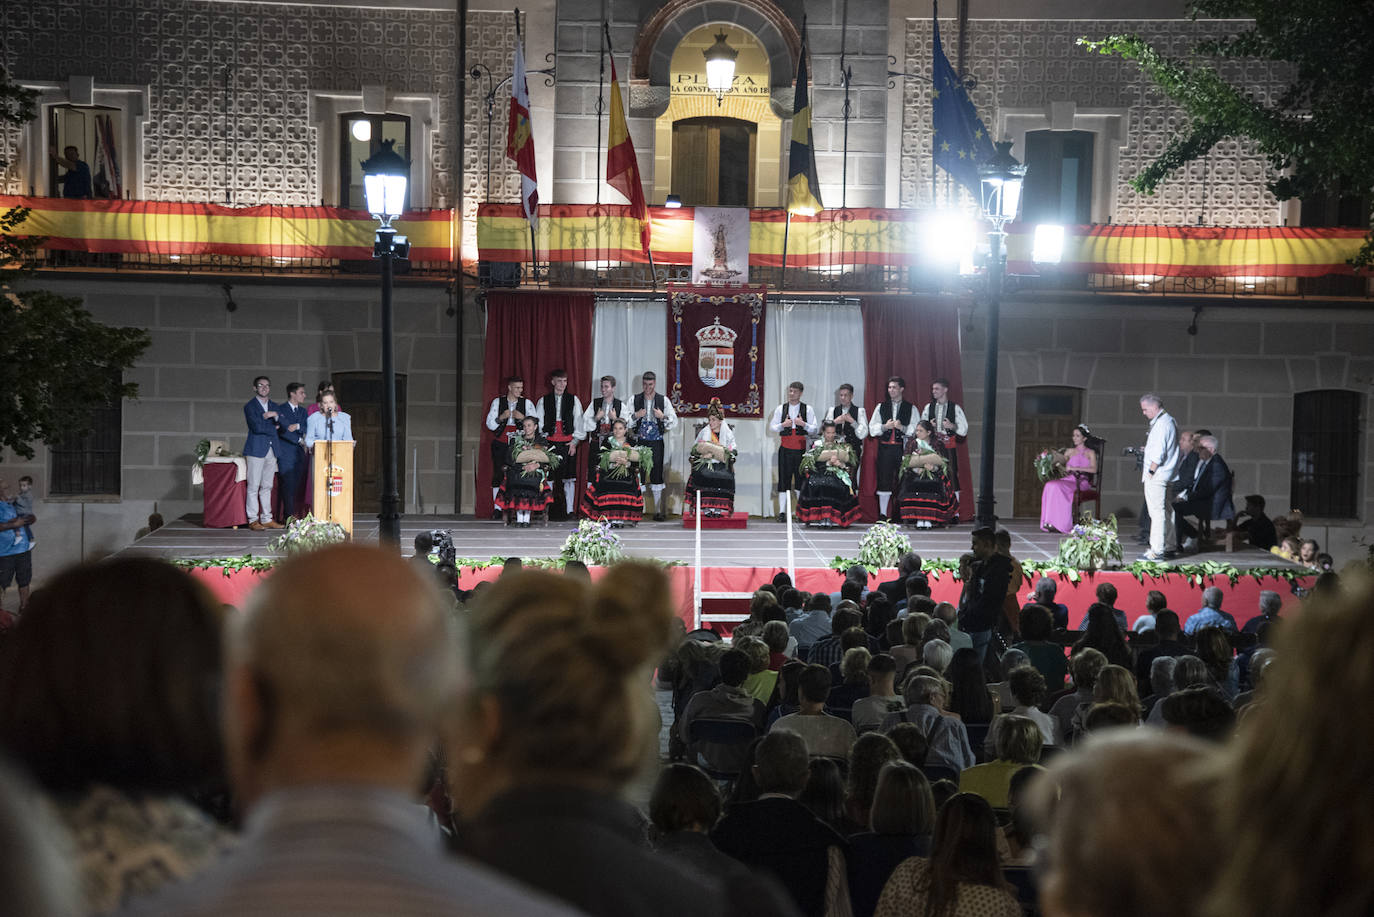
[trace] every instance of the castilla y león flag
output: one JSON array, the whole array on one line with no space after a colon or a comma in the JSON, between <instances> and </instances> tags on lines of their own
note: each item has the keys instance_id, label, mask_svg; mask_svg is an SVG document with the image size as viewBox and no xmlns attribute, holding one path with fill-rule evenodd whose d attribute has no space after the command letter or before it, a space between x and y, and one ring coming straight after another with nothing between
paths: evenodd
<instances>
[{"instance_id":1,"label":"castilla y le\u00f3n flag","mask_svg":"<svg viewBox=\"0 0 1374 917\"><path fill-rule=\"evenodd\" d=\"M614 61L613 53L611 59L611 79L606 182L630 200L630 216L640 221L642 250L646 252L650 250L651 230L639 167L626 119Z\"/></svg>"},{"instance_id":2,"label":"castilla y le\u00f3n flag","mask_svg":"<svg viewBox=\"0 0 1374 917\"><path fill-rule=\"evenodd\" d=\"M514 162L521 175L521 199L522 209L532 228L536 226L538 200L535 152L529 106L529 99L522 39L519 35L519 14L516 10L517 40L515 47L511 83L512 87L506 153Z\"/></svg>"}]
</instances>

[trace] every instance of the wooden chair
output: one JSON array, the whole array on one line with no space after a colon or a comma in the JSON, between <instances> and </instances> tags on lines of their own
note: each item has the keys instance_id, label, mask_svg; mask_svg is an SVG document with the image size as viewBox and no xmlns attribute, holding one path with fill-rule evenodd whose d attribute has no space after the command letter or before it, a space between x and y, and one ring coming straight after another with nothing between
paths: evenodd
<instances>
[{"instance_id":1,"label":"wooden chair","mask_svg":"<svg viewBox=\"0 0 1374 917\"><path fill-rule=\"evenodd\" d=\"M1072 519L1076 524L1079 518L1082 505L1088 502L1094 503L1094 518L1101 516L1101 496L1099 484L1101 476L1103 455L1106 441L1099 437L1091 436L1086 439L1086 444L1096 455L1097 472L1092 474L1082 471L1071 471L1076 480L1072 509ZM1081 483L1087 481L1088 489L1081 489Z\"/></svg>"}]
</instances>

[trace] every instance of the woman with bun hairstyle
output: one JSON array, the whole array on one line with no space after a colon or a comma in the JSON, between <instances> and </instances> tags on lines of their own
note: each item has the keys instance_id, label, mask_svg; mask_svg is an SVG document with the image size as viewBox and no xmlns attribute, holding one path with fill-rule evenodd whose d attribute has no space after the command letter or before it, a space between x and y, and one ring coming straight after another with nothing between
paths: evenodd
<instances>
[{"instance_id":1,"label":"woman with bun hairstyle","mask_svg":"<svg viewBox=\"0 0 1374 917\"><path fill-rule=\"evenodd\" d=\"M727 913L729 881L703 877L655 854L642 844L642 818L621 796L624 786L657 761L659 716L651 691L651 671L666 652L672 633L669 582L660 568L637 562L611 567L593 584L537 570L502 577L470 605L466 653L473 678L460 700L449 740L451 790L459 816L455 845L464 854L596 917L642 915L694 917Z\"/></svg>"}]
</instances>

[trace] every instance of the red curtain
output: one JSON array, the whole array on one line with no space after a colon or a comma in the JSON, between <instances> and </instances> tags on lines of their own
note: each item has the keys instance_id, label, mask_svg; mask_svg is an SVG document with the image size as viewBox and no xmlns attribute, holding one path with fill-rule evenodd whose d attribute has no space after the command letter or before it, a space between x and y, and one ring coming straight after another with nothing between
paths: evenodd
<instances>
[{"instance_id":1,"label":"red curtain","mask_svg":"<svg viewBox=\"0 0 1374 917\"><path fill-rule=\"evenodd\" d=\"M505 378L517 374L525 380L525 396L535 402L548 391L548 373L560 367L568 372L569 391L578 396L584 406L593 388L591 372L595 296L589 293L494 291L487 295L487 323L484 359L481 442L476 464L475 514L479 519L488 517L492 512L490 443L493 435L484 425L491 400L505 394ZM585 482L585 449L580 445L577 456L579 495ZM556 502L564 499L561 491L554 494Z\"/></svg>"},{"instance_id":2,"label":"red curtain","mask_svg":"<svg viewBox=\"0 0 1374 917\"><path fill-rule=\"evenodd\" d=\"M949 298L914 296L864 298L861 304L866 370L866 410L884 400L889 376L901 376L907 381L904 396L918 410L930 400L930 382L939 377L950 381L949 399L968 411L963 400L958 308ZM864 522L876 521L878 514L875 473L877 443L868 442L864 451L860 498ZM975 483L971 476L967 443L961 443L958 450L958 469L961 491L959 505L960 518L966 520L973 517ZM969 416L970 438L974 435L978 418Z\"/></svg>"}]
</instances>

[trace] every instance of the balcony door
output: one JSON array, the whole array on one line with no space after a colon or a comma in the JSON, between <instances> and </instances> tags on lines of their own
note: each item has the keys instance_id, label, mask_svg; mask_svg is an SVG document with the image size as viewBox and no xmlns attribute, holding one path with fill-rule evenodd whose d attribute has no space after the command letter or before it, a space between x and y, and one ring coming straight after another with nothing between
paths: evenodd
<instances>
[{"instance_id":1,"label":"balcony door","mask_svg":"<svg viewBox=\"0 0 1374 917\"><path fill-rule=\"evenodd\" d=\"M757 140L757 125L749 121L719 117L702 117L679 120L673 124L673 144L671 193L678 195L684 205L748 207L753 205L755 193L755 163Z\"/></svg>"}]
</instances>

